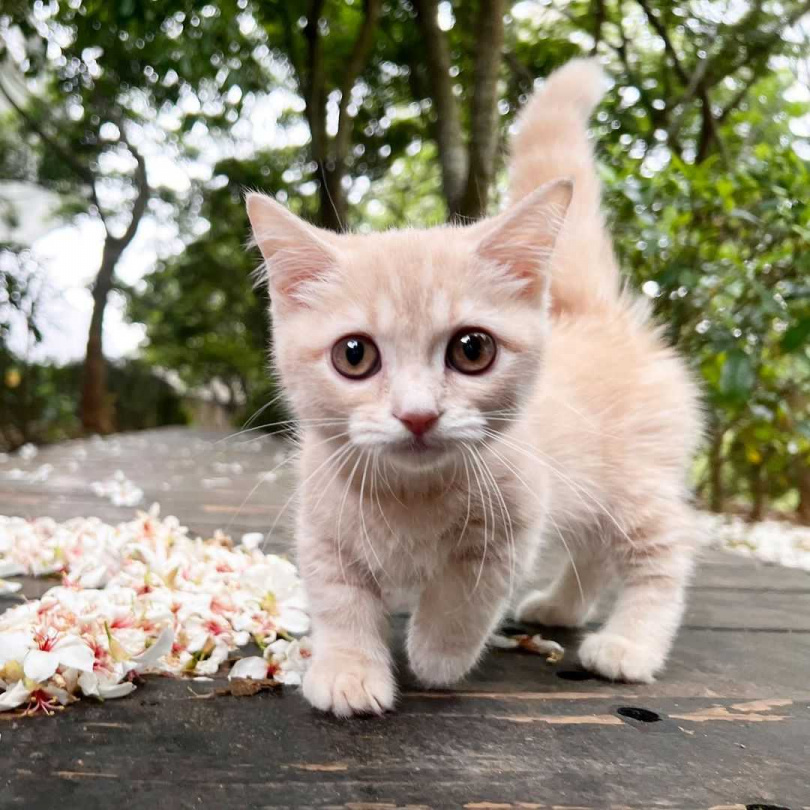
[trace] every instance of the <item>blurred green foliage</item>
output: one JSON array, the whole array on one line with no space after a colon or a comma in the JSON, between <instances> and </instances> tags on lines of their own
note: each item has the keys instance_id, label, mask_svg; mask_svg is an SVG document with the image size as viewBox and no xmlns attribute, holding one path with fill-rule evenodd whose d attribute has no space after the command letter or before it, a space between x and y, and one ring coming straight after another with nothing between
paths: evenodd
<instances>
[{"instance_id":1,"label":"blurred green foliage","mask_svg":"<svg viewBox=\"0 0 810 810\"><path fill-rule=\"evenodd\" d=\"M76 407L81 389L81 363L58 365L43 363L26 363L0 346L0 450L13 450L29 441L38 444L74 438L82 433ZM116 407L117 428L123 431L140 430L169 425L188 424L189 416L185 403L174 387L156 374L154 368L142 360L128 359L111 362L108 369L109 393Z\"/></svg>"},{"instance_id":2,"label":"blurred green foliage","mask_svg":"<svg viewBox=\"0 0 810 810\"><path fill-rule=\"evenodd\" d=\"M744 509L757 518L772 504L810 521L810 316L808 91L799 66L808 49L798 22L810 9L810 3L666 2L662 0L563 0L552 3L506 3L504 43L498 70L496 193L489 198L496 206L505 188L503 166L509 126L536 81L576 54L597 53L616 82L592 123L616 246L631 282L649 296L668 339L679 346L703 382L708 423L706 451L697 468L697 492L712 508ZM244 247L249 232L241 198L245 189L266 190L312 221L327 222L339 210L347 227L375 229L440 222L447 214L437 107L416 8L432 4L393 0L383 3L371 46L352 83L345 135L336 134L347 67L372 0L294 0L259 3L237 0L233 8L142 2L84 3L77 29L90 45L101 23L107 49L120 43L127 60L97 58L111 89L123 81L132 91L145 87L149 110L175 111L181 98L210 84L211 105L191 106L177 116L181 133L216 132L219 160L209 173L199 172L186 194L163 196L186 248L160 260L154 271L127 291L130 319L146 325L145 363L171 371L192 391L217 381L225 389L237 425L278 396L267 365L269 330L266 295L251 279L259 257ZM478 91L476 24L484 4L454 2L437 5L451 64L452 88L467 142ZM274 142L259 149L249 143L260 134L251 120L263 88L278 99ZM18 177L28 163L0 124L0 172ZM199 140L168 135L179 161L200 160ZM155 29L179 31L168 49L147 37ZM285 417L277 401L256 422L269 425ZM319 115L329 122L318 144L295 133L320 131ZM327 173L337 185L324 195ZM160 129L157 116L141 116Z\"/></svg>"}]
</instances>

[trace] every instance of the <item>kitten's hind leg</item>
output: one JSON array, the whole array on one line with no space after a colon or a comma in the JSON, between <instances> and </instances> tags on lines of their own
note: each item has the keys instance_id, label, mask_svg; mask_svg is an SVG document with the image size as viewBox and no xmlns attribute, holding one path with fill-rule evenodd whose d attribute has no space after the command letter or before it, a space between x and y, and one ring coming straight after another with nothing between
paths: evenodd
<instances>
[{"instance_id":1,"label":"kitten's hind leg","mask_svg":"<svg viewBox=\"0 0 810 810\"><path fill-rule=\"evenodd\" d=\"M581 627L586 623L597 602L603 585L607 577L604 570L604 560L592 555L576 552L565 563L562 570L552 584L541 590L535 590L524 597L515 611L515 617L518 621L543 625L549 627Z\"/></svg>"},{"instance_id":2,"label":"kitten's hind leg","mask_svg":"<svg viewBox=\"0 0 810 810\"><path fill-rule=\"evenodd\" d=\"M612 680L649 683L663 668L681 621L685 600L685 590L693 565L693 545L684 540L677 530L672 529L656 537L648 538L624 559L621 568L622 587L613 610L603 627L585 638L579 649L579 657L584 667Z\"/></svg>"}]
</instances>

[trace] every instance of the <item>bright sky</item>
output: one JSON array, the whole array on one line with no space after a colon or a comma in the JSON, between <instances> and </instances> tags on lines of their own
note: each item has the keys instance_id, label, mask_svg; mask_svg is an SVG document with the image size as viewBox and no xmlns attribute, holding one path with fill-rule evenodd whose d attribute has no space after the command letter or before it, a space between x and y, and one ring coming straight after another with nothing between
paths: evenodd
<instances>
[{"instance_id":1,"label":"bright sky","mask_svg":"<svg viewBox=\"0 0 810 810\"><path fill-rule=\"evenodd\" d=\"M29 245L47 273L46 289L40 309L43 340L27 354L31 360L64 363L81 359L84 355L92 307L90 286L100 264L104 235L102 223L88 216L80 218L69 225L63 225L49 215L55 201L39 189L15 183L4 184L3 195L13 200L21 225L11 233L0 224L0 237ZM224 145L202 132L199 137L199 145L207 160L194 163L182 163L158 145L142 141L138 144L145 155L150 183L183 192L189 188L191 178L209 178L213 163L229 154L246 157L256 149L288 143L304 144L308 139L308 130L303 123L280 128L277 122L279 116L300 101L285 90L277 90L256 99L232 133L233 140ZM117 279L127 284L135 283L153 268L157 257L179 249L175 226L146 215L141 223L136 236L123 255L116 272ZM142 325L125 322L123 297L113 292L106 307L103 338L105 354L111 358L135 354L145 337ZM26 331L18 324L12 331L11 346L17 353L26 354ZM113 189L107 209L114 210L116 194Z\"/></svg>"},{"instance_id":2,"label":"bright sky","mask_svg":"<svg viewBox=\"0 0 810 810\"><path fill-rule=\"evenodd\" d=\"M34 352L35 360L50 359L62 363L83 358L92 308L90 285L100 264L103 241L103 229L100 223L87 218L76 225L59 227L36 241L33 246L37 255L48 268L49 281L52 288L42 312L43 340ZM143 337L143 327L125 323L123 301L120 295L113 293L106 308L103 340L107 357L117 357L134 353ZM156 230L152 219L142 222L137 236L123 257L118 274L120 280L129 283L137 281L152 265L156 255L147 232Z\"/></svg>"},{"instance_id":3,"label":"bright sky","mask_svg":"<svg viewBox=\"0 0 810 810\"><path fill-rule=\"evenodd\" d=\"M20 203L17 208L22 220L20 229L10 236L30 245L35 256L46 269L46 279L41 305L39 322L43 332L43 340L28 354L31 360L52 360L61 363L81 359L84 354L92 307L90 286L100 264L104 234L101 222L85 216L70 225L60 225L47 215L48 198L36 189L27 189L23 196L18 187L16 196ZM134 283L150 270L157 256L159 241L173 238L174 234L160 228L152 217L142 220L138 233L119 263L117 276L123 283ZM143 338L143 327L125 322L123 298L115 292L111 297L105 314L104 335L105 353L112 357L134 354ZM21 354L25 353L26 334L16 323L11 338L12 347Z\"/></svg>"}]
</instances>

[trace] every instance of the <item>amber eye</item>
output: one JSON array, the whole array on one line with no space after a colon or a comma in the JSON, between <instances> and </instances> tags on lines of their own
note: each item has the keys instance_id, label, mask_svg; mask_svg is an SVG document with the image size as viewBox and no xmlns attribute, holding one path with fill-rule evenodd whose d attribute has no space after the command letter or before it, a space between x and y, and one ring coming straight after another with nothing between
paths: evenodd
<instances>
[{"instance_id":1,"label":"amber eye","mask_svg":"<svg viewBox=\"0 0 810 810\"><path fill-rule=\"evenodd\" d=\"M332 349L331 356L334 367L343 376L354 379L362 379L374 375L380 368L380 353L372 340L363 336L348 336L338 341Z\"/></svg>"},{"instance_id":2,"label":"amber eye","mask_svg":"<svg viewBox=\"0 0 810 810\"><path fill-rule=\"evenodd\" d=\"M496 344L494 338L483 330L460 330L451 340L448 345L446 358L449 366L462 373L471 375L485 372L492 364L496 355Z\"/></svg>"}]
</instances>

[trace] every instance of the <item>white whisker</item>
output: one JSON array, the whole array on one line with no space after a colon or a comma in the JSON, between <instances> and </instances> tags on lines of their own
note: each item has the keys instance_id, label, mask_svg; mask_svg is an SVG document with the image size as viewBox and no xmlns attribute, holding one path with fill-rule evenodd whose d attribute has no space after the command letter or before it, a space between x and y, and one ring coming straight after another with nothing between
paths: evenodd
<instances>
[{"instance_id":1,"label":"white whisker","mask_svg":"<svg viewBox=\"0 0 810 810\"><path fill-rule=\"evenodd\" d=\"M508 438L493 431L485 431L486 435L493 439L501 442L505 445L542 465L563 482L585 503L584 497L588 498L614 525L631 546L635 546L635 543L610 510L590 492L560 471L554 464L540 458L536 453L541 453L553 462L553 458L532 445L513 438ZM521 445L525 446L528 450L524 449Z\"/></svg>"},{"instance_id":2,"label":"white whisker","mask_svg":"<svg viewBox=\"0 0 810 810\"><path fill-rule=\"evenodd\" d=\"M361 524L364 546L368 547L372 553L379 569L384 576L385 573L384 568L374 547L374 545L368 533L365 519L364 506L364 494L366 481L371 455L370 453L364 453L366 459L362 475L359 497L359 507ZM370 564L367 555L364 551L370 573L379 587L380 584L373 567Z\"/></svg>"},{"instance_id":3,"label":"white whisker","mask_svg":"<svg viewBox=\"0 0 810 810\"><path fill-rule=\"evenodd\" d=\"M544 509L545 517L550 520L563 545L571 563L581 596L584 602L585 597L583 588L578 570L573 556L563 534L555 520L550 510ZM490 446L488 449L509 469L516 478L532 496L539 501L544 508L545 506L539 496L522 477L517 469L503 456Z\"/></svg>"}]
</instances>

